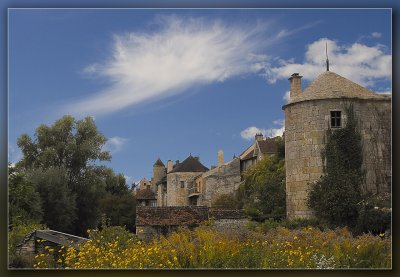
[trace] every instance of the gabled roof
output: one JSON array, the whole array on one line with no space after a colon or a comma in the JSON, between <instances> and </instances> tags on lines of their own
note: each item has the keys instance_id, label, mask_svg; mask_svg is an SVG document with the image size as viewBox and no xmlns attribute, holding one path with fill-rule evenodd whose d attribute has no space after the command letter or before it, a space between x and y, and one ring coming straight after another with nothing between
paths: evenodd
<instances>
[{"instance_id":1,"label":"gabled roof","mask_svg":"<svg viewBox=\"0 0 400 277\"><path fill-rule=\"evenodd\" d=\"M326 71L317 77L314 81L310 83L304 91L300 94L296 96L291 98L288 104L310 100L324 99L341 98L349 98L372 99L391 99L391 96L389 95L378 94L347 79L331 71Z\"/></svg>"},{"instance_id":2,"label":"gabled roof","mask_svg":"<svg viewBox=\"0 0 400 277\"><path fill-rule=\"evenodd\" d=\"M256 141L244 151L242 152L240 156L239 156L241 160L246 160L251 159L256 156L258 156L258 154L259 150L262 154L277 154L278 152L278 147L276 143L275 138L267 138L264 140Z\"/></svg>"},{"instance_id":3,"label":"gabled roof","mask_svg":"<svg viewBox=\"0 0 400 277\"><path fill-rule=\"evenodd\" d=\"M185 159L182 163L177 164L169 173L182 172L205 172L209 169L202 164L201 164L198 159L190 155L189 157Z\"/></svg>"},{"instance_id":4,"label":"gabled roof","mask_svg":"<svg viewBox=\"0 0 400 277\"><path fill-rule=\"evenodd\" d=\"M156 198L155 194L150 188L146 188L144 189L138 190L136 193L136 199L139 200L155 200Z\"/></svg>"},{"instance_id":5,"label":"gabled roof","mask_svg":"<svg viewBox=\"0 0 400 277\"><path fill-rule=\"evenodd\" d=\"M268 138L266 139L261 141L257 141L259 148L262 154L277 154L278 152L278 148L275 138Z\"/></svg>"},{"instance_id":6,"label":"gabled roof","mask_svg":"<svg viewBox=\"0 0 400 277\"><path fill-rule=\"evenodd\" d=\"M159 159L161 158L158 158L156 162L155 162L153 166L160 166L165 167L164 163Z\"/></svg>"}]
</instances>

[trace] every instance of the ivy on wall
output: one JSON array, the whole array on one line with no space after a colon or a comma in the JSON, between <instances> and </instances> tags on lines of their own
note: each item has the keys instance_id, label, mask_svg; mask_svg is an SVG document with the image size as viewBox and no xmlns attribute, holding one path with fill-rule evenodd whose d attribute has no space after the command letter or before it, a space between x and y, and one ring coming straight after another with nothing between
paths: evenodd
<instances>
[{"instance_id":1,"label":"ivy on wall","mask_svg":"<svg viewBox=\"0 0 400 277\"><path fill-rule=\"evenodd\" d=\"M317 181L311 184L311 189L308 196L308 205L313 210L316 217L328 223L333 226L344 226L355 227L359 216L359 204L362 200L362 193L361 188L364 182L364 173L362 170L362 142L353 106L350 104L345 110L347 117L347 123L343 128L333 129L328 129L326 133L326 143L325 148L322 152L322 156L324 163L324 175Z\"/></svg>"}]
</instances>

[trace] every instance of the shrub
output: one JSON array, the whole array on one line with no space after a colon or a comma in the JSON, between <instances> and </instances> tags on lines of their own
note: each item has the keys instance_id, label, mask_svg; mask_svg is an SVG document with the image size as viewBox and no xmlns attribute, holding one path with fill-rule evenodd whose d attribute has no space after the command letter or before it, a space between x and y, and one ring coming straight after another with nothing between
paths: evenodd
<instances>
[{"instance_id":1,"label":"shrub","mask_svg":"<svg viewBox=\"0 0 400 277\"><path fill-rule=\"evenodd\" d=\"M326 133L326 143L325 148L322 152L322 157L325 162L324 175L317 182L310 184L311 189L308 196L308 205L314 212L317 218L328 223L333 227L338 226L348 226L354 228L359 215L358 206L362 199L361 188L364 179L364 175L361 169L362 163L362 151L361 136L357 127L356 121L352 104L346 109L347 117L347 123L345 127L340 129L334 130L328 129Z\"/></svg>"},{"instance_id":2,"label":"shrub","mask_svg":"<svg viewBox=\"0 0 400 277\"><path fill-rule=\"evenodd\" d=\"M391 228L391 205L390 200L391 198L389 194L379 194L367 198L361 203L360 208L360 213L358 218L356 231L359 233L365 232L366 233L370 232L375 235L383 234Z\"/></svg>"}]
</instances>

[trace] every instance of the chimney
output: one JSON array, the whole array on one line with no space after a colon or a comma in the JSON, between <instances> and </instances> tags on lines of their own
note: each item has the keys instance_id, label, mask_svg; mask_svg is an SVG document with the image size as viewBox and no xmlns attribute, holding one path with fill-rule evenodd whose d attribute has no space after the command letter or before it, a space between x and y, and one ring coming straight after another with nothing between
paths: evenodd
<instances>
[{"instance_id":1,"label":"chimney","mask_svg":"<svg viewBox=\"0 0 400 277\"><path fill-rule=\"evenodd\" d=\"M297 96L301 94L302 90L301 83L301 78L304 76L300 76L299 73L293 73L289 79L290 81L290 96L291 98Z\"/></svg>"},{"instance_id":2,"label":"chimney","mask_svg":"<svg viewBox=\"0 0 400 277\"><path fill-rule=\"evenodd\" d=\"M169 173L173 168L173 164L172 160L168 160L167 165L167 173Z\"/></svg>"},{"instance_id":3,"label":"chimney","mask_svg":"<svg viewBox=\"0 0 400 277\"><path fill-rule=\"evenodd\" d=\"M224 160L223 151L221 148L218 152L218 166L220 166L224 164Z\"/></svg>"},{"instance_id":4,"label":"chimney","mask_svg":"<svg viewBox=\"0 0 400 277\"><path fill-rule=\"evenodd\" d=\"M195 156L194 158L198 161L200 161L200 160L199 156Z\"/></svg>"},{"instance_id":5,"label":"chimney","mask_svg":"<svg viewBox=\"0 0 400 277\"><path fill-rule=\"evenodd\" d=\"M175 166L179 164L179 160L176 160Z\"/></svg>"},{"instance_id":6,"label":"chimney","mask_svg":"<svg viewBox=\"0 0 400 277\"><path fill-rule=\"evenodd\" d=\"M257 133L255 136L255 140L258 141L262 141L263 139L263 134L261 133Z\"/></svg>"}]
</instances>

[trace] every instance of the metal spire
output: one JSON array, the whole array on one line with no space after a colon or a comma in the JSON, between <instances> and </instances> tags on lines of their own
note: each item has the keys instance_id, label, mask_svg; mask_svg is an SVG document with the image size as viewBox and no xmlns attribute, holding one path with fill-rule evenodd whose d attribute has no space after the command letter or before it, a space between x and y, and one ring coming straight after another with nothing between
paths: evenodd
<instances>
[{"instance_id":1,"label":"metal spire","mask_svg":"<svg viewBox=\"0 0 400 277\"><path fill-rule=\"evenodd\" d=\"M326 44L326 66L328 72L329 70L329 62L327 48L327 41Z\"/></svg>"}]
</instances>

